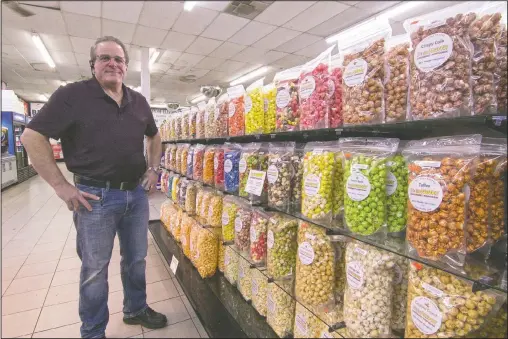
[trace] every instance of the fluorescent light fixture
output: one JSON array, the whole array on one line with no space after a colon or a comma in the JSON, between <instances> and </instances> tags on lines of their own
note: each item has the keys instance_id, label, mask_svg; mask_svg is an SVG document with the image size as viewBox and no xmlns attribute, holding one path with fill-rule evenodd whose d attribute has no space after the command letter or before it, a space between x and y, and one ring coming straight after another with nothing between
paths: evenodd
<instances>
[{"instance_id":1,"label":"fluorescent light fixture","mask_svg":"<svg viewBox=\"0 0 508 339\"><path fill-rule=\"evenodd\" d=\"M152 54L149 60L149 67L153 65L157 59L160 54L160 51L156 49L155 49Z\"/></svg>"},{"instance_id":2,"label":"fluorescent light fixture","mask_svg":"<svg viewBox=\"0 0 508 339\"><path fill-rule=\"evenodd\" d=\"M47 96L43 94L39 94L39 100L42 101L46 102L48 101L48 97Z\"/></svg>"},{"instance_id":3,"label":"fluorescent light fixture","mask_svg":"<svg viewBox=\"0 0 508 339\"><path fill-rule=\"evenodd\" d=\"M206 96L202 94L199 95L195 98L191 100L191 104L195 104L204 100L206 100Z\"/></svg>"},{"instance_id":4,"label":"fluorescent light fixture","mask_svg":"<svg viewBox=\"0 0 508 339\"><path fill-rule=\"evenodd\" d=\"M247 81L262 75L266 73L268 71L268 67L264 66L252 72L238 78L234 80L230 83L230 86L235 86L243 83Z\"/></svg>"},{"instance_id":5,"label":"fluorescent light fixture","mask_svg":"<svg viewBox=\"0 0 508 339\"><path fill-rule=\"evenodd\" d=\"M185 1L184 4L184 10L189 11L191 11L197 3L199 1Z\"/></svg>"},{"instance_id":6,"label":"fluorescent light fixture","mask_svg":"<svg viewBox=\"0 0 508 339\"><path fill-rule=\"evenodd\" d=\"M426 1L406 1L408 2L403 2L402 4L394 6L390 8L378 15L378 18L383 18L390 19L413 8L417 7L426 3Z\"/></svg>"},{"instance_id":7,"label":"fluorescent light fixture","mask_svg":"<svg viewBox=\"0 0 508 339\"><path fill-rule=\"evenodd\" d=\"M34 43L39 50L43 57L45 61L51 68L55 68L55 64L49 53L46 48L41 39L39 35L34 33L32 36L32 39Z\"/></svg>"}]
</instances>

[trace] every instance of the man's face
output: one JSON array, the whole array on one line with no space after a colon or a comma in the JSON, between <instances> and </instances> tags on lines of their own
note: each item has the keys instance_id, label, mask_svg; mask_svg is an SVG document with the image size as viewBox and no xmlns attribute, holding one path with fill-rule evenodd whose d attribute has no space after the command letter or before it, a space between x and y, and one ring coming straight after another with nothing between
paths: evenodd
<instances>
[{"instance_id":1,"label":"man's face","mask_svg":"<svg viewBox=\"0 0 508 339\"><path fill-rule=\"evenodd\" d=\"M115 85L119 83L122 83L127 71L127 65L125 62L125 57L124 52L121 46L114 42L107 41L99 43L96 47L96 59L94 65L95 76L101 84L110 85Z\"/></svg>"}]
</instances>

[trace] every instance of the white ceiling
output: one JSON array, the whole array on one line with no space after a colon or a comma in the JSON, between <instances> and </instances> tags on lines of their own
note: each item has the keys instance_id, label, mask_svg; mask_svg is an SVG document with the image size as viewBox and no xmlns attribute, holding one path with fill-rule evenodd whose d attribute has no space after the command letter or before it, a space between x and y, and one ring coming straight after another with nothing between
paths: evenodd
<instances>
[{"instance_id":1,"label":"white ceiling","mask_svg":"<svg viewBox=\"0 0 508 339\"><path fill-rule=\"evenodd\" d=\"M151 70L151 86L152 101L178 102L184 105L186 96L197 94L200 85L211 84L227 85L230 81L263 65L269 66L270 71L266 78L270 82L275 72L306 62L327 48L326 37L395 5L401 1L275 1L252 20L224 13L230 1L202 1L190 12L183 11L183 1L27 1L23 3L54 7L59 10L25 7L37 14L25 19L4 6L2 10L2 80L19 95L29 101L37 101L42 93L49 95L64 81L75 81L91 75L88 65L90 47L96 38L105 35L112 35L121 39L127 46L131 60L126 83L133 86L140 86L140 47L161 48L161 55ZM448 6L461 1L430 2L397 16L391 24L395 34L403 33L402 22L407 18ZM56 64L55 71L49 68L32 42L31 31L38 32ZM192 75L197 77L196 82L190 84L179 81L179 76Z\"/></svg>"}]
</instances>

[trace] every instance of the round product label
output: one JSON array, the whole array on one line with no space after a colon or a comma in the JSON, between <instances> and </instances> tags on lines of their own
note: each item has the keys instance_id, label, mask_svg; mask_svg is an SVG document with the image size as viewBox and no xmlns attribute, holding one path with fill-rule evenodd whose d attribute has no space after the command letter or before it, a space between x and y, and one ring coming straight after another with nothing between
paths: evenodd
<instances>
[{"instance_id":1,"label":"round product label","mask_svg":"<svg viewBox=\"0 0 508 339\"><path fill-rule=\"evenodd\" d=\"M232 102L229 103L228 111L228 115L231 119L233 117L236 111L236 107L234 103Z\"/></svg>"},{"instance_id":2,"label":"round product label","mask_svg":"<svg viewBox=\"0 0 508 339\"><path fill-rule=\"evenodd\" d=\"M277 92L276 99L276 103L277 107L281 109L286 108L290 101L290 94L288 90L289 89L283 88Z\"/></svg>"},{"instance_id":3,"label":"round product label","mask_svg":"<svg viewBox=\"0 0 508 339\"><path fill-rule=\"evenodd\" d=\"M252 108L252 100L250 96L251 95L246 95L245 98L245 102L244 107L245 113L249 113Z\"/></svg>"},{"instance_id":4,"label":"round product label","mask_svg":"<svg viewBox=\"0 0 508 339\"><path fill-rule=\"evenodd\" d=\"M243 224L241 218L237 217L235 220L235 230L237 233L241 231L243 227Z\"/></svg>"},{"instance_id":5,"label":"round product label","mask_svg":"<svg viewBox=\"0 0 508 339\"><path fill-rule=\"evenodd\" d=\"M272 230L268 230L267 235L267 246L269 249L273 248L274 242L274 235Z\"/></svg>"},{"instance_id":6,"label":"round product label","mask_svg":"<svg viewBox=\"0 0 508 339\"><path fill-rule=\"evenodd\" d=\"M371 186L369 181L366 176L359 172L353 172L349 177L346 184L346 190L349 197L351 199L354 201L361 201L365 199L369 196L371 190Z\"/></svg>"},{"instance_id":7,"label":"round product label","mask_svg":"<svg viewBox=\"0 0 508 339\"><path fill-rule=\"evenodd\" d=\"M386 192L387 196L391 196L396 191L397 187L398 184L397 179L393 173L389 171L388 170L386 185Z\"/></svg>"},{"instance_id":8,"label":"round product label","mask_svg":"<svg viewBox=\"0 0 508 339\"><path fill-rule=\"evenodd\" d=\"M245 158L242 158L239 162L239 172L241 173L245 173L245 172L247 168L247 164Z\"/></svg>"},{"instance_id":9,"label":"round product label","mask_svg":"<svg viewBox=\"0 0 508 339\"><path fill-rule=\"evenodd\" d=\"M250 229L250 239L251 243L253 243L257 241L257 236L256 231L252 226Z\"/></svg>"},{"instance_id":10,"label":"round product label","mask_svg":"<svg viewBox=\"0 0 508 339\"><path fill-rule=\"evenodd\" d=\"M354 289L359 289L363 286L364 278L364 272L362 264L358 261L352 261L346 265L346 271L347 281L349 286Z\"/></svg>"},{"instance_id":11,"label":"round product label","mask_svg":"<svg viewBox=\"0 0 508 339\"><path fill-rule=\"evenodd\" d=\"M299 245L298 250L298 254L300 262L305 265L309 265L313 262L314 258L314 251L312 245L308 242L303 242Z\"/></svg>"},{"instance_id":12,"label":"round product label","mask_svg":"<svg viewBox=\"0 0 508 339\"><path fill-rule=\"evenodd\" d=\"M304 184L304 189L305 193L309 196L313 196L317 194L319 190L320 186L320 180L319 176L314 174L310 174L305 177Z\"/></svg>"},{"instance_id":13,"label":"round product label","mask_svg":"<svg viewBox=\"0 0 508 339\"><path fill-rule=\"evenodd\" d=\"M436 333L441 326L442 322L442 314L439 308L435 303L435 302L428 298L423 296L418 296L413 299L411 303L411 317L414 324L422 333L426 335L430 335Z\"/></svg>"},{"instance_id":14,"label":"round product label","mask_svg":"<svg viewBox=\"0 0 508 339\"><path fill-rule=\"evenodd\" d=\"M425 212L430 212L436 210L440 205L442 201L443 197L443 191L441 186L439 182L432 178L428 177L418 177L409 184L408 191L409 199L414 208L420 211Z\"/></svg>"},{"instance_id":15,"label":"round product label","mask_svg":"<svg viewBox=\"0 0 508 339\"><path fill-rule=\"evenodd\" d=\"M300 87L299 92L300 98L305 99L309 98L312 93L314 92L315 88L315 80L313 76L309 75L304 78L300 84Z\"/></svg>"},{"instance_id":16,"label":"round product label","mask_svg":"<svg viewBox=\"0 0 508 339\"><path fill-rule=\"evenodd\" d=\"M228 215L227 211L223 211L222 216L222 225L224 226L228 225L230 220L229 219L229 213Z\"/></svg>"},{"instance_id":17,"label":"round product label","mask_svg":"<svg viewBox=\"0 0 508 339\"><path fill-rule=\"evenodd\" d=\"M358 58L350 62L346 67L343 74L343 82L349 87L355 86L363 84L368 68L368 64L364 59Z\"/></svg>"},{"instance_id":18,"label":"round product label","mask_svg":"<svg viewBox=\"0 0 508 339\"><path fill-rule=\"evenodd\" d=\"M230 159L226 159L224 163L224 170L227 174L228 173L232 170L233 166L233 164L231 160Z\"/></svg>"},{"instance_id":19,"label":"round product label","mask_svg":"<svg viewBox=\"0 0 508 339\"><path fill-rule=\"evenodd\" d=\"M435 33L425 38L416 46L414 54L414 63L419 70L423 72L430 72L444 64L450 57L453 51L453 42L450 36L444 33Z\"/></svg>"},{"instance_id":20,"label":"round product label","mask_svg":"<svg viewBox=\"0 0 508 339\"><path fill-rule=\"evenodd\" d=\"M276 182L278 178L278 170L276 166L275 165L271 165L268 167L267 174L267 178L269 183L272 184Z\"/></svg>"}]
</instances>

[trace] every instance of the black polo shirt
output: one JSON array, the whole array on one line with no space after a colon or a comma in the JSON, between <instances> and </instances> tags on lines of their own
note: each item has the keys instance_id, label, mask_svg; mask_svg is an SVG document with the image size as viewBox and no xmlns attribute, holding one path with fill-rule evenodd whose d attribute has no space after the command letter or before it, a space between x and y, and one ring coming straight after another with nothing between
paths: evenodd
<instances>
[{"instance_id":1,"label":"black polo shirt","mask_svg":"<svg viewBox=\"0 0 508 339\"><path fill-rule=\"evenodd\" d=\"M136 181L140 179L146 169L143 147L144 135L151 137L156 135L158 131L149 105L144 96L130 89L123 85L123 97L121 107L110 97L106 94L96 79L91 79L70 84L56 90L40 111L27 126L47 137L61 140L65 163L70 171L77 174L101 180L128 181Z\"/></svg>"}]
</instances>

